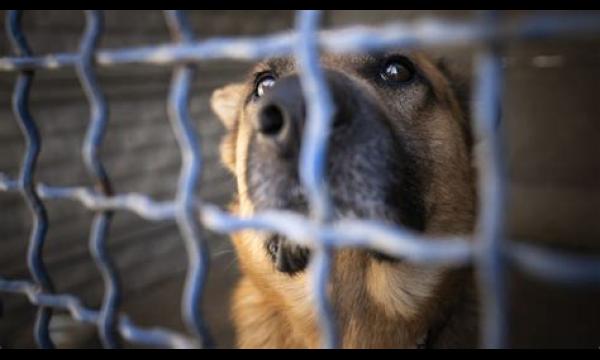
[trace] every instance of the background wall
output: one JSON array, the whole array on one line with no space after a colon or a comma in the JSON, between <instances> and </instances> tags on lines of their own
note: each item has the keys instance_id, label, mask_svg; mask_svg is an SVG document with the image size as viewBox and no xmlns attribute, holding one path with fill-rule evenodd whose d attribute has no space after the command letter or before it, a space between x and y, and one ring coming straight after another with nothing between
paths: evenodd
<instances>
[{"instance_id":1,"label":"background wall","mask_svg":"<svg viewBox=\"0 0 600 360\"><path fill-rule=\"evenodd\" d=\"M598 41L583 38L577 41L559 41L509 45L506 50L505 132L509 157L511 187L508 220L512 237L598 255L600 227L598 220L600 172L598 137L600 106L596 98L600 87L600 50ZM110 121L101 155L118 192L142 192L162 201L174 197L180 161L179 151L166 116L166 101L172 68L136 65L98 69L98 77L110 105ZM164 326L184 331L178 311L187 258L180 237L174 224L149 222L122 211L115 216L109 239L110 252L115 256L125 290L122 309L139 325ZM600 291L592 289L568 288L545 284L512 272L511 340L514 346L576 346L597 347L600 343ZM38 180L53 185L91 185L81 160L81 142L89 119L88 106L73 70L37 72L31 96L31 112L42 132L43 144L37 175ZM92 214L69 200L47 202L50 225L45 250L45 260L58 291L80 295L88 306L97 307L101 302L102 282L88 254L88 235ZM204 200L225 207L234 192L234 182L218 162L217 145L224 130L209 109L208 99L213 89L242 77L251 64L228 61L200 63L190 107L201 138L204 166L200 194ZM229 291L239 272L228 239L206 231L211 247L212 266L204 305L212 331L221 347L233 346L233 332L228 319ZM208 11L189 11L190 18L199 38L220 35L251 35L292 29L294 18L292 11ZM11 278L28 277L24 256L31 223L29 212L18 194L0 193L0 275ZM30 11L23 16L26 33L34 53L75 51L85 23L80 11ZM105 12L106 29L100 47L111 48L167 42L169 37L160 11L109 10ZM10 100L15 74L0 72L0 171L16 177L24 148L23 139L12 114ZM0 319L0 347L32 347L31 327L35 310L24 297L0 293L5 312ZM325 28L359 23L375 24L396 19L415 19L433 12L405 11L328 11L325 15ZM83 332L67 346L98 346L92 331ZM471 11L442 11L435 14L449 18L471 17ZM0 39L0 57L11 53L4 31ZM453 59L469 57L467 49L452 52ZM4 27L4 12L0 10L0 26Z\"/></svg>"}]
</instances>

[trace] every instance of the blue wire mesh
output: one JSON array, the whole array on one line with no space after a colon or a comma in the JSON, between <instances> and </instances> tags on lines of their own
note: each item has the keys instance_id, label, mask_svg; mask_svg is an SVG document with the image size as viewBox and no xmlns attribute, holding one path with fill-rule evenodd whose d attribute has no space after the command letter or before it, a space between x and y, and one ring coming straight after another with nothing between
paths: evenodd
<instances>
[{"instance_id":1,"label":"blue wire mesh","mask_svg":"<svg viewBox=\"0 0 600 360\"><path fill-rule=\"evenodd\" d=\"M0 172L0 191L17 191L21 193L33 216L27 259L33 281L0 278L0 291L25 295L38 309L34 330L38 347L53 348L48 328L53 309L67 310L76 321L95 324L105 347L120 347L123 340L132 343L174 348L206 348L214 345L201 312L201 301L209 267L207 244L201 233L202 227L224 233L248 229L267 230L280 233L300 244L311 247L315 253L310 268L323 334L323 347L337 347L339 343L334 324L335 315L325 292L329 274L331 250L342 247L363 247L416 262L461 266L472 262L478 269L484 314L481 319L482 347L506 347L507 329L504 271L509 263L533 275L552 281L580 284L600 284L600 259L566 254L505 239L504 219L506 182L504 152L499 132L502 86L502 45L505 41L576 36L582 34L600 34L600 16L591 14L563 15L530 15L508 24L495 12L487 12L474 21L448 22L436 19L426 19L409 24L398 22L376 27L354 27L318 32L320 11L298 11L296 32L255 37L196 40L182 10L164 11L173 42L164 45L107 50L95 48L103 32L102 11L86 11L86 28L77 53L63 53L37 57L32 54L21 27L22 11L14 10L7 13L7 32L16 56L0 58L0 71L18 72L13 95L13 109L26 142L26 149L18 179L12 179ZM320 69L318 57L320 49L340 53L398 47L425 47L438 46L477 46L474 127L482 144L478 157L481 161L479 220L474 242L458 237L445 237L434 242L405 229L368 220L346 220L330 223L330 205L323 175L330 118L334 108ZM209 204L203 204L197 196L197 185L202 167L199 141L188 111L189 96L194 73L193 61L221 58L252 60L275 55L295 55L298 59L303 89L309 105L306 135L302 144L300 166L301 181L308 191L311 211L310 218L284 211L266 211L249 218L240 218ZM183 158L176 197L172 201L158 202L143 194L113 192L108 174L103 167L99 154L108 120L107 103L97 82L94 70L96 66L114 66L128 63L141 63L175 66L168 101L168 114ZM130 211L149 221L173 220L177 223L188 254L188 269L181 309L188 331L184 334L161 328L143 328L134 324L119 309L121 293L118 274L105 247L112 217L115 211ZM83 159L96 187L59 187L35 182L36 161L40 150L40 135L28 108L28 98L34 71L74 66L90 106L89 124L82 150ZM99 310L87 308L73 295L55 293L41 255L48 224L43 200L70 199L95 212L89 240L90 250L104 282L104 298Z\"/></svg>"}]
</instances>

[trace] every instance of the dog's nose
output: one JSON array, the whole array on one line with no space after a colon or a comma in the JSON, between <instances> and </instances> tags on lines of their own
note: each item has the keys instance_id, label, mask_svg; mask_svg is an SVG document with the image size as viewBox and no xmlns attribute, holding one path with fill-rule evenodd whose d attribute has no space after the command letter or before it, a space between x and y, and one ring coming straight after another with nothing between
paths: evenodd
<instances>
[{"instance_id":1,"label":"dog's nose","mask_svg":"<svg viewBox=\"0 0 600 360\"><path fill-rule=\"evenodd\" d=\"M265 95L262 101L258 111L255 123L255 129L267 143L273 145L278 154L285 157L297 155L300 147L303 132L306 119L306 107L299 78L296 76L290 76L279 80ZM333 131L339 129L350 118L340 110L339 105L339 101L335 101L337 110L333 120ZM335 86L331 86L333 91Z\"/></svg>"},{"instance_id":2,"label":"dog's nose","mask_svg":"<svg viewBox=\"0 0 600 360\"><path fill-rule=\"evenodd\" d=\"M258 121L258 125L257 130L262 134L269 137L273 136L277 136L282 130L284 126L285 121L288 116L280 105L272 103L274 104L269 104L262 109L259 115Z\"/></svg>"},{"instance_id":3,"label":"dog's nose","mask_svg":"<svg viewBox=\"0 0 600 360\"><path fill-rule=\"evenodd\" d=\"M256 130L261 136L263 141L273 146L275 151L280 155L286 157L296 155L299 148L305 120L305 105L298 77L288 77L280 79L265 95L258 110L255 125Z\"/></svg>"}]
</instances>

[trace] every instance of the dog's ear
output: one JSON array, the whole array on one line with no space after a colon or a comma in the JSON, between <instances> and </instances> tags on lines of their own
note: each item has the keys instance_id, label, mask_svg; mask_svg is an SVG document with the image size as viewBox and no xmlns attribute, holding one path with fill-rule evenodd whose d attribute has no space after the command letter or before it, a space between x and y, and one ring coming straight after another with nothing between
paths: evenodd
<instances>
[{"instance_id":1,"label":"dog's ear","mask_svg":"<svg viewBox=\"0 0 600 360\"><path fill-rule=\"evenodd\" d=\"M243 93L245 85L242 83L234 83L215 90L212 95L210 100L211 108L220 119L227 129L232 129L238 115L240 102L242 101Z\"/></svg>"}]
</instances>

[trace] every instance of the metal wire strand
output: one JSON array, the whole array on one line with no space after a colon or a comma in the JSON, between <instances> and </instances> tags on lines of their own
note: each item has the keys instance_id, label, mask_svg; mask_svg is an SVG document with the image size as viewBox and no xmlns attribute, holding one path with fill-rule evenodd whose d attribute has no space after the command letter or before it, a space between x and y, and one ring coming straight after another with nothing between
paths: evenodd
<instances>
[{"instance_id":1,"label":"metal wire strand","mask_svg":"<svg viewBox=\"0 0 600 360\"><path fill-rule=\"evenodd\" d=\"M327 51L337 53L348 53L360 51L379 50L393 47L416 48L439 46L448 47L468 47L482 45L493 39L501 41L524 41L533 39L566 38L586 34L597 34L600 30L599 16L593 13L555 14L545 14L525 15L513 22L502 24L493 30L478 21L465 20L461 21L450 21L433 17L416 20L412 23L394 22L375 27L367 26L354 26L320 32L319 45ZM120 49L102 49L96 52L96 63L100 66L114 66L129 64L171 65L175 63L218 59L256 60L269 56L292 55L295 50L294 46L296 37L294 33L286 32L254 37L216 37L187 44L179 43L170 43L148 46L131 47ZM78 60L78 54L66 53L58 53L39 57L8 57L0 58L0 71L11 71L27 69L56 69L74 65Z\"/></svg>"},{"instance_id":2,"label":"metal wire strand","mask_svg":"<svg viewBox=\"0 0 600 360\"><path fill-rule=\"evenodd\" d=\"M300 154L299 171L301 183L307 191L312 218L320 226L330 221L331 213L331 207L325 179L325 164L331 119L335 109L321 69L317 35L320 12L307 10L297 13L297 30L296 55L298 61L303 94L306 99L307 107L306 129L303 136ZM328 348L337 348L338 340L335 319L328 295L329 280L333 255L332 248L325 243L326 239L317 236L310 267L314 291L314 298L322 331L323 345Z\"/></svg>"},{"instance_id":3,"label":"metal wire strand","mask_svg":"<svg viewBox=\"0 0 600 360\"><path fill-rule=\"evenodd\" d=\"M84 162L88 171L94 180L97 190L105 196L110 196L113 192L109 177L103 165L99 154L106 129L108 120L108 109L105 97L100 89L94 70L94 54L103 29L103 19L102 12L95 10L86 10L85 14L86 18L86 29L80 44L80 50L81 56L76 66L78 76L88 100L90 107L90 120L84 142L82 151ZM117 322L117 316L121 295L118 274L107 249L107 239L113 214L111 210L102 210L97 212L93 219L89 241L89 248L97 268L102 276L104 284L104 295L97 325L101 340L104 346L110 348L119 347L119 341L116 330Z\"/></svg>"},{"instance_id":4,"label":"metal wire strand","mask_svg":"<svg viewBox=\"0 0 600 360\"><path fill-rule=\"evenodd\" d=\"M210 259L208 246L201 232L196 204L198 200L196 196L197 186L200 178L202 165L199 141L188 111L190 90L195 70L192 65L178 65L174 72L168 102L168 113L182 156L182 165L180 173L178 190L175 203L175 217L184 241L188 256L188 269L186 277L182 306L182 316L189 329L199 338L202 347L213 347L213 341L202 315L201 304L208 274L209 264ZM165 10L166 21L172 36L175 40L186 44L193 40L193 32L182 11Z\"/></svg>"},{"instance_id":5,"label":"metal wire strand","mask_svg":"<svg viewBox=\"0 0 600 360\"><path fill-rule=\"evenodd\" d=\"M29 111L29 94L34 75L34 71L21 71L18 75L13 94L13 110L26 142L26 151L23 160L17 185L25 200L33 216L33 225L28 245L27 260L29 270L35 282L46 292L53 292L53 286L43 261L42 255L48 223L46 210L36 191L34 180L36 163L41 149L41 139L36 125ZM31 52L21 28L22 11L11 10L7 14L7 31L15 53L20 56L31 56ZM46 348L53 348L54 346L50 338L48 328L52 313L52 308L43 306L37 311L34 329L34 337L39 347Z\"/></svg>"},{"instance_id":6,"label":"metal wire strand","mask_svg":"<svg viewBox=\"0 0 600 360\"><path fill-rule=\"evenodd\" d=\"M481 321L482 345L487 348L501 348L506 346L507 330L507 298L505 282L505 264L503 243L505 234L505 209L506 175L504 154L500 131L503 79L501 56L498 42L492 41L477 56L477 82L472 95L475 100L474 113L475 129L479 138L477 158L480 176L480 196L478 234L478 252L476 258L478 265L479 286L482 290L483 305L484 309ZM482 19L492 30L499 24L498 12L484 12Z\"/></svg>"}]
</instances>

